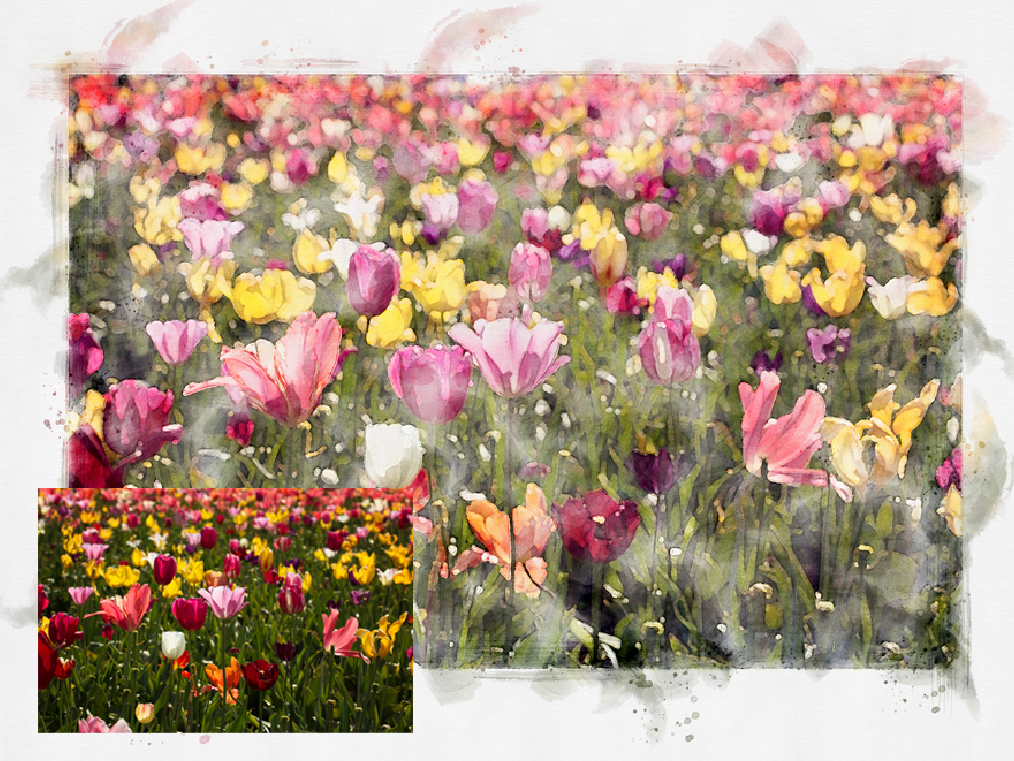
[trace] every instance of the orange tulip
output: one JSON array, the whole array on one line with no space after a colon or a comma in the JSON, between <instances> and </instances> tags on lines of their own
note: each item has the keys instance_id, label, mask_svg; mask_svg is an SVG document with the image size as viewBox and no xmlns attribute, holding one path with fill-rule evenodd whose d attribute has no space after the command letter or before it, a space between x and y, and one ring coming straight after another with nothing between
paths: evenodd
<instances>
[{"instance_id":1,"label":"orange tulip","mask_svg":"<svg viewBox=\"0 0 1014 761\"><path fill-rule=\"evenodd\" d=\"M225 672L226 683L229 691L226 698L228 705L235 705L238 697L238 689L240 678L240 669L237 660L233 656L230 666L226 667ZM202 692L213 690L219 692L223 691L222 669L212 663L207 663L206 668L206 675L212 685L205 687Z\"/></svg>"}]
</instances>

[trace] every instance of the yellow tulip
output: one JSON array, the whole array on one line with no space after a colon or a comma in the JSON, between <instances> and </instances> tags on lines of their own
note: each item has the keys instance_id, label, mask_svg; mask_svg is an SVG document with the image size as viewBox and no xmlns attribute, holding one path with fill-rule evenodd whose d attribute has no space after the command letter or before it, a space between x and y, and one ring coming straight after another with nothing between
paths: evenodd
<instances>
[{"instance_id":1,"label":"yellow tulip","mask_svg":"<svg viewBox=\"0 0 1014 761\"><path fill-rule=\"evenodd\" d=\"M161 264L157 256L150 246L143 244L138 244L131 247L128 252L131 263L136 273L143 277L160 274L161 270Z\"/></svg>"},{"instance_id":2,"label":"yellow tulip","mask_svg":"<svg viewBox=\"0 0 1014 761\"><path fill-rule=\"evenodd\" d=\"M330 160L328 166L328 177L330 181L341 185L347 179L349 171L349 166L345 154L339 150Z\"/></svg>"},{"instance_id":3,"label":"yellow tulip","mask_svg":"<svg viewBox=\"0 0 1014 761\"><path fill-rule=\"evenodd\" d=\"M96 561L91 561L86 563L85 569L86 575L89 579L95 580L100 578L104 578L106 571L103 563Z\"/></svg>"},{"instance_id":4,"label":"yellow tulip","mask_svg":"<svg viewBox=\"0 0 1014 761\"><path fill-rule=\"evenodd\" d=\"M129 188L131 195L137 204L144 205L151 199L157 198L161 191L162 184L158 178L143 179L140 175L131 178Z\"/></svg>"},{"instance_id":5,"label":"yellow tulip","mask_svg":"<svg viewBox=\"0 0 1014 761\"><path fill-rule=\"evenodd\" d=\"M138 567L142 567L147 565L147 561L144 554L140 550L139 548L134 548L131 554L131 564Z\"/></svg>"},{"instance_id":6,"label":"yellow tulip","mask_svg":"<svg viewBox=\"0 0 1014 761\"><path fill-rule=\"evenodd\" d=\"M432 252L427 254L427 264L420 274L419 268L413 266L411 276L416 278L412 284L411 293L427 314L433 317L448 318L463 305L466 296L465 269L463 259L442 259ZM410 263L414 265L413 259L409 258Z\"/></svg>"},{"instance_id":7,"label":"yellow tulip","mask_svg":"<svg viewBox=\"0 0 1014 761\"><path fill-rule=\"evenodd\" d=\"M943 500L942 505L936 512L943 517L952 533L959 537L963 537L963 523L962 498L960 493L955 486L951 485Z\"/></svg>"},{"instance_id":8,"label":"yellow tulip","mask_svg":"<svg viewBox=\"0 0 1014 761\"><path fill-rule=\"evenodd\" d=\"M908 272L916 277L936 277L940 274L952 254L959 246L959 240L955 238L944 242L945 232L938 227L932 227L924 220L916 227L906 222L898 227L896 233L885 236L885 240L904 257Z\"/></svg>"},{"instance_id":9,"label":"yellow tulip","mask_svg":"<svg viewBox=\"0 0 1014 761\"><path fill-rule=\"evenodd\" d=\"M647 299L649 306L649 311L653 313L658 288L664 285L677 289L682 287L670 268L666 267L661 274L653 272L643 266L638 269L636 284L638 299Z\"/></svg>"},{"instance_id":10,"label":"yellow tulip","mask_svg":"<svg viewBox=\"0 0 1014 761\"><path fill-rule=\"evenodd\" d=\"M800 282L804 286L809 285L814 298L824 311L831 317L839 317L852 313L862 299L866 284L863 275L865 270L864 265L856 272L851 274L842 269L837 270L826 281L822 280L820 270L814 267Z\"/></svg>"},{"instance_id":11,"label":"yellow tulip","mask_svg":"<svg viewBox=\"0 0 1014 761\"><path fill-rule=\"evenodd\" d=\"M392 348L402 341L414 341L416 336L411 327L413 311L411 300L407 298L399 299L394 299L385 311L371 319L366 334L366 340L369 345L378 348L387 349Z\"/></svg>"},{"instance_id":12,"label":"yellow tulip","mask_svg":"<svg viewBox=\"0 0 1014 761\"><path fill-rule=\"evenodd\" d=\"M221 188L221 202L223 207L232 214L240 214L246 211L252 203L254 196L254 191L253 187L249 182L233 183L223 182Z\"/></svg>"},{"instance_id":13,"label":"yellow tulip","mask_svg":"<svg viewBox=\"0 0 1014 761\"><path fill-rule=\"evenodd\" d=\"M182 584L181 579L177 576L167 585L161 586L161 593L164 598L170 599L180 595L182 591Z\"/></svg>"},{"instance_id":14,"label":"yellow tulip","mask_svg":"<svg viewBox=\"0 0 1014 761\"><path fill-rule=\"evenodd\" d=\"M140 577L140 572L127 566L118 565L107 569L104 575L105 580L107 584L112 587L129 587L137 583Z\"/></svg>"},{"instance_id":15,"label":"yellow tulip","mask_svg":"<svg viewBox=\"0 0 1014 761\"><path fill-rule=\"evenodd\" d=\"M305 278L297 279L291 272L269 268L262 276L245 273L238 276L231 290L227 295L241 320L255 324L262 325L274 320L290 322L299 314L311 309L315 296L315 283Z\"/></svg>"},{"instance_id":16,"label":"yellow tulip","mask_svg":"<svg viewBox=\"0 0 1014 761\"><path fill-rule=\"evenodd\" d=\"M178 145L175 155L177 166L180 172L190 175L200 175L210 171L221 172L226 156L225 146L215 143L204 149L183 144Z\"/></svg>"},{"instance_id":17,"label":"yellow tulip","mask_svg":"<svg viewBox=\"0 0 1014 761\"><path fill-rule=\"evenodd\" d=\"M957 303L958 297L956 286L952 283L945 286L939 278L931 277L926 280L918 282L910 286L906 298L906 308L912 314L922 314L926 313L936 316L941 316L950 312Z\"/></svg>"},{"instance_id":18,"label":"yellow tulip","mask_svg":"<svg viewBox=\"0 0 1014 761\"><path fill-rule=\"evenodd\" d=\"M390 638L383 632L379 630L372 631L364 629L359 629L356 634L359 637L363 654L372 659L382 658L387 656L390 652L393 644Z\"/></svg>"},{"instance_id":19,"label":"yellow tulip","mask_svg":"<svg viewBox=\"0 0 1014 761\"><path fill-rule=\"evenodd\" d=\"M242 161L238 167L238 172L243 179L253 185L257 185L264 181L268 176L270 172L270 164L266 159L258 160L247 158Z\"/></svg>"},{"instance_id":20,"label":"yellow tulip","mask_svg":"<svg viewBox=\"0 0 1014 761\"><path fill-rule=\"evenodd\" d=\"M814 249L814 241L808 237L803 237L798 239L787 242L782 249L781 256L785 263L789 267L800 267L806 265L809 261L811 253Z\"/></svg>"},{"instance_id":21,"label":"yellow tulip","mask_svg":"<svg viewBox=\"0 0 1014 761\"><path fill-rule=\"evenodd\" d=\"M330 249L328 241L321 236L313 233L309 229L305 229L299 234L292 248L293 261L300 272L307 275L322 274L330 269L333 263L330 259L321 259L319 254Z\"/></svg>"},{"instance_id":22,"label":"yellow tulip","mask_svg":"<svg viewBox=\"0 0 1014 761\"><path fill-rule=\"evenodd\" d=\"M799 284L800 276L797 271L788 269L784 260L779 258L775 265L764 265L759 270L765 286L765 292L769 300L775 304L790 304L799 302L802 294Z\"/></svg>"},{"instance_id":23,"label":"yellow tulip","mask_svg":"<svg viewBox=\"0 0 1014 761\"><path fill-rule=\"evenodd\" d=\"M175 196L165 198L149 197L145 205L134 210L135 231L149 244L161 246L172 241L182 240L182 233L176 228L181 219L179 199Z\"/></svg>"},{"instance_id":24,"label":"yellow tulip","mask_svg":"<svg viewBox=\"0 0 1014 761\"><path fill-rule=\"evenodd\" d=\"M178 568L178 573L189 583L196 586L201 585L204 579L205 574L202 560L193 560L191 561L180 561Z\"/></svg>"},{"instance_id":25,"label":"yellow tulip","mask_svg":"<svg viewBox=\"0 0 1014 761\"><path fill-rule=\"evenodd\" d=\"M214 266L211 259L203 258L195 264L184 263L179 266L179 271L183 274L188 292L192 298L204 307L217 302L231 290L230 282L236 270L236 263L232 260L224 260L218 267Z\"/></svg>"},{"instance_id":26,"label":"yellow tulip","mask_svg":"<svg viewBox=\"0 0 1014 761\"><path fill-rule=\"evenodd\" d=\"M692 329L695 336L699 338L707 334L714 321L717 311L717 300L712 289L706 284L702 284L693 295L694 308L692 321L693 325Z\"/></svg>"},{"instance_id":27,"label":"yellow tulip","mask_svg":"<svg viewBox=\"0 0 1014 761\"><path fill-rule=\"evenodd\" d=\"M747 248L744 240L740 233L733 231L722 236L720 240L720 248L723 254L734 260L746 263L748 271L751 276L756 278L758 274L757 266L756 255Z\"/></svg>"},{"instance_id":28,"label":"yellow tulip","mask_svg":"<svg viewBox=\"0 0 1014 761\"><path fill-rule=\"evenodd\" d=\"M823 255L829 272L833 274L841 270L850 275L863 272L865 267L866 253L865 244L861 241L857 241L850 249L845 238L837 235L830 235L828 238L814 245L815 250Z\"/></svg>"},{"instance_id":29,"label":"yellow tulip","mask_svg":"<svg viewBox=\"0 0 1014 761\"><path fill-rule=\"evenodd\" d=\"M478 166L489 152L489 141L473 143L465 138L460 138L457 142L458 161L461 166L468 167Z\"/></svg>"},{"instance_id":30,"label":"yellow tulip","mask_svg":"<svg viewBox=\"0 0 1014 761\"><path fill-rule=\"evenodd\" d=\"M870 196L870 207L875 217L882 222L898 225L911 219L916 211L916 203L912 198L905 199L904 204L897 194L892 194L886 198L875 196Z\"/></svg>"},{"instance_id":31,"label":"yellow tulip","mask_svg":"<svg viewBox=\"0 0 1014 761\"><path fill-rule=\"evenodd\" d=\"M345 565L341 563L334 563L331 567L335 579L339 581L346 580L349 576L349 572Z\"/></svg>"}]
</instances>

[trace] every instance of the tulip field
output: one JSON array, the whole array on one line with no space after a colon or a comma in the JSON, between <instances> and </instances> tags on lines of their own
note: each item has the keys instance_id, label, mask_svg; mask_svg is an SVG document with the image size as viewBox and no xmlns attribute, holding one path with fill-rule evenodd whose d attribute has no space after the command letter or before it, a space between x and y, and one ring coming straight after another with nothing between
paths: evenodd
<instances>
[{"instance_id":1,"label":"tulip field","mask_svg":"<svg viewBox=\"0 0 1014 761\"><path fill-rule=\"evenodd\" d=\"M408 488L413 495L414 582L411 624L414 658L424 668L660 667L945 668L960 656L963 552L961 498L962 83L943 74L716 76L693 72L676 75L408 76L79 76L69 80L70 283L67 472L75 488ZM290 666L302 692L300 729L357 728L356 717L308 711L319 679L320 647L309 644ZM192 655L213 663L219 633L247 659L270 656L239 637L228 617L199 632ZM66 690L58 683L40 702L44 720L66 728ZM113 676L96 717L127 711L125 690ZM209 693L194 719L244 723ZM254 712L256 694L243 683L247 711L274 730L292 713ZM325 661L346 676L377 667L354 657ZM142 646L128 635L106 645L130 660ZM370 697L378 722L400 703ZM308 526L303 561L323 534ZM335 590L339 622L352 609ZM387 612L377 591L370 616Z\"/></svg>"},{"instance_id":2,"label":"tulip field","mask_svg":"<svg viewBox=\"0 0 1014 761\"><path fill-rule=\"evenodd\" d=\"M39 732L412 732L411 493L372 489L40 489L39 494Z\"/></svg>"}]
</instances>

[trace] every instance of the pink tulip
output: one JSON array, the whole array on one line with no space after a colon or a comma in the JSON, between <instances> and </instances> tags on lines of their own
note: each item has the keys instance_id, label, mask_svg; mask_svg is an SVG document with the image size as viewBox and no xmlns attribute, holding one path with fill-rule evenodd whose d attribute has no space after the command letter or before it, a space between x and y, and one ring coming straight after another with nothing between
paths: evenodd
<instances>
[{"instance_id":1,"label":"pink tulip","mask_svg":"<svg viewBox=\"0 0 1014 761\"><path fill-rule=\"evenodd\" d=\"M664 232L672 218L672 213L655 203L636 204L629 208L625 216L625 226L632 235L640 236L649 241L657 240Z\"/></svg>"},{"instance_id":2,"label":"pink tulip","mask_svg":"<svg viewBox=\"0 0 1014 761\"><path fill-rule=\"evenodd\" d=\"M78 605L83 605L87 600L96 590L92 587L69 587L68 591L73 602Z\"/></svg>"},{"instance_id":3,"label":"pink tulip","mask_svg":"<svg viewBox=\"0 0 1014 761\"><path fill-rule=\"evenodd\" d=\"M160 451L166 443L178 443L182 437L183 427L177 424L167 425L174 397L171 390L163 392L140 381L128 380L110 387L105 397L106 402L103 418L103 434L106 445L114 452L124 457L135 456L142 460L148 459Z\"/></svg>"},{"instance_id":4,"label":"pink tulip","mask_svg":"<svg viewBox=\"0 0 1014 761\"><path fill-rule=\"evenodd\" d=\"M691 324L679 320L651 319L640 334L639 354L643 368L651 380L660 385L666 385L676 382L686 381L693 377L701 360L699 341L693 333Z\"/></svg>"},{"instance_id":5,"label":"pink tulip","mask_svg":"<svg viewBox=\"0 0 1014 761\"><path fill-rule=\"evenodd\" d=\"M459 206L457 219L458 225L463 232L470 235L476 235L483 231L489 224L493 216L498 198L498 194L488 182L472 179L465 179L459 185L457 193Z\"/></svg>"},{"instance_id":6,"label":"pink tulip","mask_svg":"<svg viewBox=\"0 0 1014 761\"><path fill-rule=\"evenodd\" d=\"M570 356L557 357L564 323L544 320L530 328L520 319L501 318L491 322L476 320L474 330L460 323L450 327L449 336L470 352L489 386L498 395L513 398L528 394L559 368L570 361Z\"/></svg>"},{"instance_id":7,"label":"pink tulip","mask_svg":"<svg viewBox=\"0 0 1014 761\"><path fill-rule=\"evenodd\" d=\"M231 258L231 242L233 237L245 228L243 222L223 220L201 220L194 218L185 218L178 223L177 228L183 233L186 246L190 251L194 262L204 258Z\"/></svg>"},{"instance_id":8,"label":"pink tulip","mask_svg":"<svg viewBox=\"0 0 1014 761\"><path fill-rule=\"evenodd\" d=\"M103 557L105 549L109 547L107 545L96 543L83 543L83 548L85 552L86 560L90 562L101 561Z\"/></svg>"},{"instance_id":9,"label":"pink tulip","mask_svg":"<svg viewBox=\"0 0 1014 761\"><path fill-rule=\"evenodd\" d=\"M101 718L92 716L90 713L86 719L79 719L79 733L131 733L131 730L124 719L119 719L110 729Z\"/></svg>"},{"instance_id":10,"label":"pink tulip","mask_svg":"<svg viewBox=\"0 0 1014 761\"><path fill-rule=\"evenodd\" d=\"M134 584L125 596L118 596L100 601L100 611L84 617L102 616L105 623L114 625L126 631L131 632L137 630L147 613L154 604L149 586Z\"/></svg>"},{"instance_id":11,"label":"pink tulip","mask_svg":"<svg viewBox=\"0 0 1014 761\"><path fill-rule=\"evenodd\" d=\"M361 245L351 256L349 264L349 273L346 282L346 294L352 307L360 314L368 318L376 316L385 311L398 291L400 282L400 266L394 253L389 248L379 251L371 246Z\"/></svg>"},{"instance_id":12,"label":"pink tulip","mask_svg":"<svg viewBox=\"0 0 1014 761\"><path fill-rule=\"evenodd\" d=\"M520 298L526 301L536 302L541 300L549 287L551 276L550 254L545 248L527 243L519 243L512 252L508 276L510 284L516 288Z\"/></svg>"},{"instance_id":13,"label":"pink tulip","mask_svg":"<svg viewBox=\"0 0 1014 761\"><path fill-rule=\"evenodd\" d=\"M739 391L744 410L742 425L744 436L744 463L748 472L755 476L762 475L762 459L767 461L768 479L773 482L796 486L805 484L823 487L828 483L826 471L805 468L814 453L821 447L820 425L824 417L825 407L823 397L813 390L806 390L796 403L791 413L775 420L770 418L780 383L778 376L771 372L762 372L757 390L745 382L740 383Z\"/></svg>"},{"instance_id":14,"label":"pink tulip","mask_svg":"<svg viewBox=\"0 0 1014 761\"><path fill-rule=\"evenodd\" d=\"M341 330L334 313L327 313L318 318L313 312L305 312L295 319L284 336L275 345L262 339L249 348L239 349L221 348L222 376L208 381L189 384L184 390L184 396L212 387L230 387L242 391L253 408L288 426L293 426L306 420L318 405L324 389L331 381L348 352L340 352Z\"/></svg>"},{"instance_id":15,"label":"pink tulip","mask_svg":"<svg viewBox=\"0 0 1014 761\"><path fill-rule=\"evenodd\" d=\"M414 415L425 422L443 424L455 418L464 406L472 372L472 364L461 347L435 346L424 350L416 344L399 350L393 356L389 365L389 377L395 392L406 404Z\"/></svg>"},{"instance_id":16,"label":"pink tulip","mask_svg":"<svg viewBox=\"0 0 1014 761\"><path fill-rule=\"evenodd\" d=\"M147 324L145 331L151 338L158 352L164 361L171 365L180 365L185 363L201 340L208 334L207 324L203 321L193 320L181 321L173 320L168 322L154 321Z\"/></svg>"},{"instance_id":17,"label":"pink tulip","mask_svg":"<svg viewBox=\"0 0 1014 761\"><path fill-rule=\"evenodd\" d=\"M68 332L70 353L68 370L69 382L68 390L71 399L75 399L82 393L86 379L100 368L103 360L103 352L89 326L90 316L86 313L68 315Z\"/></svg>"},{"instance_id":18,"label":"pink tulip","mask_svg":"<svg viewBox=\"0 0 1014 761\"><path fill-rule=\"evenodd\" d=\"M207 601L214 615L220 619L231 618L243 609L249 603L245 599L245 588L239 587L232 589L227 586L217 586L210 589L200 589L197 593Z\"/></svg>"},{"instance_id":19,"label":"pink tulip","mask_svg":"<svg viewBox=\"0 0 1014 761\"><path fill-rule=\"evenodd\" d=\"M539 240L545 237L549 230L549 217L548 212L545 208L539 207L523 209L521 220L521 227L526 236L531 240Z\"/></svg>"},{"instance_id":20,"label":"pink tulip","mask_svg":"<svg viewBox=\"0 0 1014 761\"><path fill-rule=\"evenodd\" d=\"M199 221L206 220L225 220L229 217L219 203L219 190L209 183L202 181L193 181L188 188L181 191L178 195L181 215L186 218L193 218Z\"/></svg>"},{"instance_id":21,"label":"pink tulip","mask_svg":"<svg viewBox=\"0 0 1014 761\"><path fill-rule=\"evenodd\" d=\"M359 623L356 617L350 617L341 629L335 629L339 613L334 609L328 614L322 614L323 628L323 643L324 649L333 651L335 655L349 657L359 657L368 663L368 659L360 653L351 650L352 645L357 641L357 634Z\"/></svg>"},{"instance_id":22,"label":"pink tulip","mask_svg":"<svg viewBox=\"0 0 1014 761\"><path fill-rule=\"evenodd\" d=\"M654 382L663 385L689 380L694 374L701 362L700 343L692 331L693 301L685 290L663 286L658 289L653 316L640 334L639 356L646 373Z\"/></svg>"}]
</instances>

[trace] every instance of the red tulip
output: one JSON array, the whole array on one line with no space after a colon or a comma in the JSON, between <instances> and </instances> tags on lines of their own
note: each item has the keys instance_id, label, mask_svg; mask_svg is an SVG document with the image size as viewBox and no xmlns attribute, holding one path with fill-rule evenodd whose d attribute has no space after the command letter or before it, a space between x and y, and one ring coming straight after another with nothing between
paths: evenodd
<instances>
[{"instance_id":1,"label":"red tulip","mask_svg":"<svg viewBox=\"0 0 1014 761\"><path fill-rule=\"evenodd\" d=\"M232 580L238 578L240 571L240 559L237 555L229 553L223 558L223 572L227 580Z\"/></svg>"},{"instance_id":2,"label":"red tulip","mask_svg":"<svg viewBox=\"0 0 1014 761\"><path fill-rule=\"evenodd\" d=\"M596 490L585 495L584 499L568 499L563 506L553 505L553 514L562 536L566 548L576 559L600 563L611 562L624 553L632 542L640 521L636 502L630 500L619 502L612 499L603 490Z\"/></svg>"},{"instance_id":3,"label":"red tulip","mask_svg":"<svg viewBox=\"0 0 1014 761\"><path fill-rule=\"evenodd\" d=\"M166 585L170 583L176 575L177 569L177 562L175 557L171 555L160 555L155 558L153 569L155 582L161 585Z\"/></svg>"},{"instance_id":4,"label":"red tulip","mask_svg":"<svg viewBox=\"0 0 1014 761\"><path fill-rule=\"evenodd\" d=\"M39 615L40 617L49 604L49 599L42 585L38 584L38 595Z\"/></svg>"},{"instance_id":5,"label":"red tulip","mask_svg":"<svg viewBox=\"0 0 1014 761\"><path fill-rule=\"evenodd\" d=\"M69 397L73 400L81 395L86 379L99 369L103 360L103 353L89 325L90 316L86 313L68 315L68 329L70 349L70 354L68 372L69 380L68 387Z\"/></svg>"},{"instance_id":6,"label":"red tulip","mask_svg":"<svg viewBox=\"0 0 1014 761\"><path fill-rule=\"evenodd\" d=\"M57 666L57 661L56 648L52 647L44 632L39 631L38 636L38 652L39 674L38 689L42 690L46 689L55 674Z\"/></svg>"},{"instance_id":7,"label":"red tulip","mask_svg":"<svg viewBox=\"0 0 1014 761\"><path fill-rule=\"evenodd\" d=\"M216 529L209 527L202 527L200 534L200 544L203 549L211 549L215 547L218 535Z\"/></svg>"},{"instance_id":8,"label":"red tulip","mask_svg":"<svg viewBox=\"0 0 1014 761\"><path fill-rule=\"evenodd\" d=\"M195 631L201 629L205 622L208 610L208 603L202 598L195 599L178 599L172 602L172 613L183 629L189 631Z\"/></svg>"},{"instance_id":9,"label":"red tulip","mask_svg":"<svg viewBox=\"0 0 1014 761\"><path fill-rule=\"evenodd\" d=\"M54 674L57 679L64 680L70 677L76 664L75 659L65 660L60 657L57 662Z\"/></svg>"},{"instance_id":10,"label":"red tulip","mask_svg":"<svg viewBox=\"0 0 1014 761\"><path fill-rule=\"evenodd\" d=\"M84 637L84 633L78 629L79 621L78 617L72 616L62 612L58 612L49 620L48 635L49 639L53 646L58 649L69 646L74 642Z\"/></svg>"},{"instance_id":11,"label":"red tulip","mask_svg":"<svg viewBox=\"0 0 1014 761\"><path fill-rule=\"evenodd\" d=\"M260 691L265 691L270 689L276 682L280 672L277 665L260 659L243 665L243 672L249 686Z\"/></svg>"}]
</instances>

